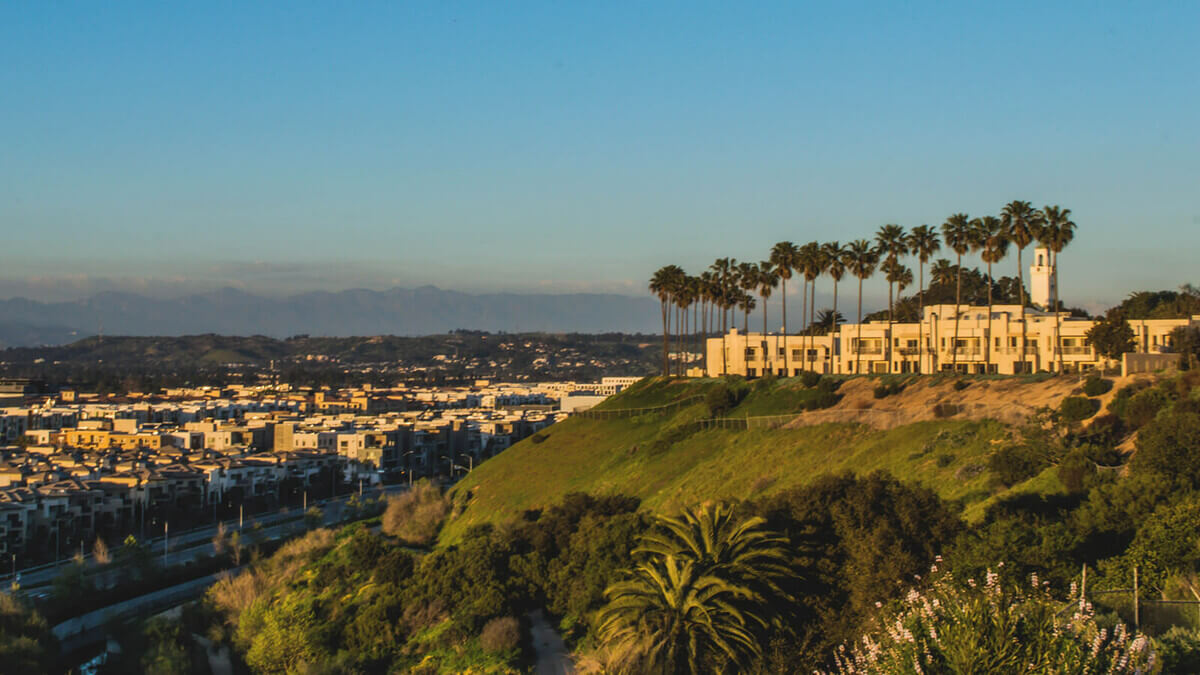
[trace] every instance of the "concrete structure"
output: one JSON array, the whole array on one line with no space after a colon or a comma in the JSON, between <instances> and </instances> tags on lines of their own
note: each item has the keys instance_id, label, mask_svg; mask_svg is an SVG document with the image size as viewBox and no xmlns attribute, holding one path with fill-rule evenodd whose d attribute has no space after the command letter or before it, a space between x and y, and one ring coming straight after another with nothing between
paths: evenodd
<instances>
[{"instance_id":1,"label":"concrete structure","mask_svg":"<svg viewBox=\"0 0 1200 675\"><path fill-rule=\"evenodd\" d=\"M726 373L753 377L767 374L796 375L805 370L833 374L876 373L929 373L946 371L1011 374L1059 370L1060 354L1064 371L1074 372L1109 365L1089 346L1086 335L1095 321L1070 317L1065 311L1056 318L1053 312L1026 309L1023 324L1019 305L994 305L989 316L987 307L959 306L957 328L954 304L926 306L922 322L889 324L885 321L841 325L835 334L819 336L742 334L733 328L724 338L708 338L706 354L707 373L711 375ZM1155 354L1170 352L1172 331L1183 326L1200 326L1200 315L1185 319L1131 320L1139 353Z\"/></svg>"}]
</instances>

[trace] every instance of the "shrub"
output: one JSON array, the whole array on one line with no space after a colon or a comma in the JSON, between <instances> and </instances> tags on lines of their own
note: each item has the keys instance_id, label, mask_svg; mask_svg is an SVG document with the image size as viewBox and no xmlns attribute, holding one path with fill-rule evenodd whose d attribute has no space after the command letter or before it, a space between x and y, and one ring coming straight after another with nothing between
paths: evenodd
<instances>
[{"instance_id":1,"label":"shrub","mask_svg":"<svg viewBox=\"0 0 1200 675\"><path fill-rule=\"evenodd\" d=\"M1150 386L1150 382L1143 380L1139 380L1118 390L1108 406L1108 411L1124 420L1126 417L1129 402L1134 395L1146 389Z\"/></svg>"},{"instance_id":2,"label":"shrub","mask_svg":"<svg viewBox=\"0 0 1200 675\"><path fill-rule=\"evenodd\" d=\"M384 532L397 538L410 545L423 546L432 542L450 511L451 504L438 487L426 482L415 485L411 490L389 499L387 508L384 513L382 524Z\"/></svg>"},{"instance_id":3,"label":"shrub","mask_svg":"<svg viewBox=\"0 0 1200 675\"><path fill-rule=\"evenodd\" d=\"M1112 389L1113 385L1112 381L1102 378L1097 375L1089 376L1085 381L1083 389L1084 394L1090 397L1094 397L1102 395L1106 393Z\"/></svg>"},{"instance_id":4,"label":"shrub","mask_svg":"<svg viewBox=\"0 0 1200 675\"><path fill-rule=\"evenodd\" d=\"M1011 486L1034 476L1050 465L1049 459L1044 451L1030 445L1020 444L1006 446L993 453L988 461L988 468L993 472L1000 483L1006 486Z\"/></svg>"},{"instance_id":5,"label":"shrub","mask_svg":"<svg viewBox=\"0 0 1200 675\"><path fill-rule=\"evenodd\" d=\"M1176 625L1166 632L1154 639L1155 650L1161 662L1164 673L1200 673L1200 631L1190 630Z\"/></svg>"},{"instance_id":6,"label":"shrub","mask_svg":"<svg viewBox=\"0 0 1200 675\"><path fill-rule=\"evenodd\" d=\"M1158 413L1168 402L1166 394L1160 388L1150 388L1135 394L1130 398L1123 417L1132 429L1138 429L1153 420Z\"/></svg>"},{"instance_id":7,"label":"shrub","mask_svg":"<svg viewBox=\"0 0 1200 675\"><path fill-rule=\"evenodd\" d=\"M532 435L530 439L532 444L539 444L547 440L548 436L549 435L539 432Z\"/></svg>"},{"instance_id":8,"label":"shrub","mask_svg":"<svg viewBox=\"0 0 1200 675\"><path fill-rule=\"evenodd\" d=\"M936 465L940 468L944 468L950 466L955 461L956 457L952 454L939 454L936 458Z\"/></svg>"},{"instance_id":9,"label":"shrub","mask_svg":"<svg viewBox=\"0 0 1200 675\"><path fill-rule=\"evenodd\" d=\"M879 399L902 392L905 386L900 382L894 381L892 382L882 382L874 387L874 398Z\"/></svg>"},{"instance_id":10,"label":"shrub","mask_svg":"<svg viewBox=\"0 0 1200 675\"><path fill-rule=\"evenodd\" d=\"M819 385L823 379L820 373L812 371L803 371L800 376L802 385L809 388L815 387Z\"/></svg>"},{"instance_id":11,"label":"shrub","mask_svg":"<svg viewBox=\"0 0 1200 675\"><path fill-rule=\"evenodd\" d=\"M518 646L520 639L520 628L517 619L510 617L494 618L484 626L480 635L480 643L485 651L495 653L513 650Z\"/></svg>"},{"instance_id":12,"label":"shrub","mask_svg":"<svg viewBox=\"0 0 1200 675\"><path fill-rule=\"evenodd\" d=\"M970 384L969 380L961 379L957 379L952 386L955 391L961 391L967 388Z\"/></svg>"},{"instance_id":13,"label":"shrub","mask_svg":"<svg viewBox=\"0 0 1200 675\"><path fill-rule=\"evenodd\" d=\"M1057 469L1057 475L1061 483L1071 492L1081 492L1087 484L1088 480L1097 473L1096 465L1081 451L1077 450L1068 455L1059 465Z\"/></svg>"},{"instance_id":14,"label":"shrub","mask_svg":"<svg viewBox=\"0 0 1200 675\"><path fill-rule=\"evenodd\" d=\"M954 416L960 412L960 408L958 405L951 403L939 403L934 405L933 409L933 413L935 417L940 419Z\"/></svg>"},{"instance_id":15,"label":"shrub","mask_svg":"<svg viewBox=\"0 0 1200 675\"><path fill-rule=\"evenodd\" d=\"M1061 604L1034 574L1028 584L1011 583L990 569L980 583L968 578L964 584L949 574L939 574L935 564L933 584L924 593L912 589L898 609L879 614L874 632L835 652L836 673L913 672L942 673L1029 672L1095 673L1100 672L1152 672L1156 662L1149 638L1119 624L1110 631L1101 628L1090 605L1071 592L1077 608L1073 614L1058 616Z\"/></svg>"},{"instance_id":16,"label":"shrub","mask_svg":"<svg viewBox=\"0 0 1200 675\"><path fill-rule=\"evenodd\" d=\"M1137 451L1132 460L1133 468L1140 472L1153 473L1165 476L1175 476L1185 479L1193 485L1200 485L1200 413L1170 413L1142 430L1137 440Z\"/></svg>"},{"instance_id":17,"label":"shrub","mask_svg":"<svg viewBox=\"0 0 1200 675\"><path fill-rule=\"evenodd\" d=\"M1101 445L1117 445L1124 436L1126 430L1121 418L1113 414L1105 414L1094 417L1086 432L1086 436L1089 442Z\"/></svg>"},{"instance_id":18,"label":"shrub","mask_svg":"<svg viewBox=\"0 0 1200 675\"><path fill-rule=\"evenodd\" d=\"M1072 396L1063 399L1060 405L1060 412L1064 421L1071 425L1073 425L1093 416L1099 410L1099 403L1088 398L1076 396Z\"/></svg>"},{"instance_id":19,"label":"shrub","mask_svg":"<svg viewBox=\"0 0 1200 675\"><path fill-rule=\"evenodd\" d=\"M731 387L727 384L722 383L709 391L705 396L705 404L708 409L711 416L718 416L737 406L741 399L740 392Z\"/></svg>"},{"instance_id":20,"label":"shrub","mask_svg":"<svg viewBox=\"0 0 1200 675\"><path fill-rule=\"evenodd\" d=\"M817 386L821 392L833 393L839 388L841 381L837 379L829 377L822 377Z\"/></svg>"},{"instance_id":21,"label":"shrub","mask_svg":"<svg viewBox=\"0 0 1200 675\"><path fill-rule=\"evenodd\" d=\"M815 395L809 396L805 399L802 406L804 410L809 411L828 408L836 404L839 399L838 395L830 391L818 390Z\"/></svg>"}]
</instances>

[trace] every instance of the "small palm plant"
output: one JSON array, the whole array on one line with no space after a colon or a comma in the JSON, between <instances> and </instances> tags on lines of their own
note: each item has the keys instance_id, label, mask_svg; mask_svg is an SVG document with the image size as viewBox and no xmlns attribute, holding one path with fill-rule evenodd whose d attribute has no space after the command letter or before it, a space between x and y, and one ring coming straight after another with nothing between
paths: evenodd
<instances>
[{"instance_id":1,"label":"small palm plant","mask_svg":"<svg viewBox=\"0 0 1200 675\"><path fill-rule=\"evenodd\" d=\"M723 672L760 655L759 633L768 626L771 601L784 595L777 584L791 573L784 538L765 528L763 518L739 518L728 506L717 505L688 510L678 517L660 517L657 528L643 537L634 554L638 562L627 578L609 587L605 592L608 602L596 618L603 651L618 658L592 660L607 664L594 669L607 672L676 673Z\"/></svg>"}]
</instances>

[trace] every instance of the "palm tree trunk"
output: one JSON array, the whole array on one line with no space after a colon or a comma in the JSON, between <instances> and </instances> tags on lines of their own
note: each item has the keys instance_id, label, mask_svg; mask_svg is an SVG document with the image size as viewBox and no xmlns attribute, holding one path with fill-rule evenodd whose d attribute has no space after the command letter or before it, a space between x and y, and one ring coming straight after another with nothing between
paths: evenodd
<instances>
[{"instance_id":1,"label":"palm tree trunk","mask_svg":"<svg viewBox=\"0 0 1200 675\"><path fill-rule=\"evenodd\" d=\"M663 350L662 354L663 376L666 377L669 373L669 348L668 307L666 299L661 299L662 310L663 332Z\"/></svg>"},{"instance_id":2,"label":"palm tree trunk","mask_svg":"<svg viewBox=\"0 0 1200 675\"><path fill-rule=\"evenodd\" d=\"M763 303L763 323L762 346L764 354L764 371L766 370L770 362L770 358L774 354L768 354L769 348L769 344L767 339L768 315L766 301L766 296L760 295ZM775 371L771 368L772 373Z\"/></svg>"},{"instance_id":3,"label":"palm tree trunk","mask_svg":"<svg viewBox=\"0 0 1200 675\"><path fill-rule=\"evenodd\" d=\"M889 374L892 372L892 365L893 355L892 350L893 340L892 336L893 326L893 283L889 280L889 304L888 317L887 340L887 347L886 351L888 362L887 370Z\"/></svg>"},{"instance_id":4,"label":"palm tree trunk","mask_svg":"<svg viewBox=\"0 0 1200 675\"><path fill-rule=\"evenodd\" d=\"M924 320L923 305L923 294L924 290L923 277L923 270L924 260L919 258L919 300L918 335L918 358L917 373L923 372L923 324Z\"/></svg>"},{"instance_id":5,"label":"palm tree trunk","mask_svg":"<svg viewBox=\"0 0 1200 675\"><path fill-rule=\"evenodd\" d=\"M808 298L808 280L805 278L802 294L802 326L801 337L802 357L801 370L804 370L806 366L807 355L804 351L806 330L805 320L807 316Z\"/></svg>"},{"instance_id":6,"label":"palm tree trunk","mask_svg":"<svg viewBox=\"0 0 1200 675\"><path fill-rule=\"evenodd\" d=\"M840 343L834 338L836 332L840 336L839 325L837 320L838 290L838 282L835 278L834 283L833 306L832 324L830 328L830 345L827 354L829 362L830 360L829 372L833 373L835 369L834 362L834 345Z\"/></svg>"},{"instance_id":7,"label":"palm tree trunk","mask_svg":"<svg viewBox=\"0 0 1200 675\"><path fill-rule=\"evenodd\" d=\"M722 360L722 376L728 375L728 364L727 331L725 331L727 310L725 306L722 303L721 308Z\"/></svg>"},{"instance_id":8,"label":"palm tree trunk","mask_svg":"<svg viewBox=\"0 0 1200 675\"><path fill-rule=\"evenodd\" d=\"M1061 328L1059 310L1059 293L1058 280L1057 251L1051 251L1053 270L1054 296L1053 305L1055 313L1055 346L1058 353L1059 371L1060 373L1064 372L1064 362L1061 341Z\"/></svg>"},{"instance_id":9,"label":"palm tree trunk","mask_svg":"<svg viewBox=\"0 0 1200 675\"><path fill-rule=\"evenodd\" d=\"M954 339L952 346L952 364L953 368L957 373L957 355L959 332L959 325L961 298L961 254L957 255L956 286L955 328Z\"/></svg>"},{"instance_id":10,"label":"palm tree trunk","mask_svg":"<svg viewBox=\"0 0 1200 675\"><path fill-rule=\"evenodd\" d=\"M1024 373L1026 358L1026 345L1027 339L1026 326L1025 299L1023 283L1023 279L1022 248L1018 248L1018 284L1020 307L1020 312L1022 332L1020 349L1019 368Z\"/></svg>"},{"instance_id":11,"label":"palm tree trunk","mask_svg":"<svg viewBox=\"0 0 1200 675\"><path fill-rule=\"evenodd\" d=\"M813 279L810 285L811 300L809 304L809 345L804 353L804 357L806 364L812 364L812 369L815 373L815 361L809 360L809 350L815 347L815 289L816 279Z\"/></svg>"},{"instance_id":12,"label":"palm tree trunk","mask_svg":"<svg viewBox=\"0 0 1200 675\"><path fill-rule=\"evenodd\" d=\"M991 357L992 333L993 324L992 319L993 296L992 293L992 264L989 260L988 265L988 315L985 350L985 361L986 365L985 370L990 373Z\"/></svg>"},{"instance_id":13,"label":"palm tree trunk","mask_svg":"<svg viewBox=\"0 0 1200 675\"><path fill-rule=\"evenodd\" d=\"M788 361L788 353L786 337L787 337L786 288L787 278L781 279L782 295L782 329L784 348L784 376L788 376L790 372Z\"/></svg>"},{"instance_id":14,"label":"palm tree trunk","mask_svg":"<svg viewBox=\"0 0 1200 675\"><path fill-rule=\"evenodd\" d=\"M858 297L857 332L856 359L856 374L861 374L861 361L862 347L861 338L862 304L862 292L863 278L859 276Z\"/></svg>"}]
</instances>

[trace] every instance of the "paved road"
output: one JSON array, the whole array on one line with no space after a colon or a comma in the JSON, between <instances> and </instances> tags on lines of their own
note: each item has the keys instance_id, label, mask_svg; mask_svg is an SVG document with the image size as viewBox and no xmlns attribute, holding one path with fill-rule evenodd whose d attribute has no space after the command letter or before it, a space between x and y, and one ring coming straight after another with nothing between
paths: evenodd
<instances>
[{"instance_id":1,"label":"paved road","mask_svg":"<svg viewBox=\"0 0 1200 675\"><path fill-rule=\"evenodd\" d=\"M531 622L531 637L536 654L535 675L574 675L575 669L567 648L561 637L549 623L541 609L528 615Z\"/></svg>"},{"instance_id":2,"label":"paved road","mask_svg":"<svg viewBox=\"0 0 1200 675\"><path fill-rule=\"evenodd\" d=\"M163 555L163 538L159 537L145 542L158 562L171 566L182 565L195 560L203 555L213 555L214 549L211 541L218 529L215 524L170 537L165 559ZM277 512L246 518L242 530L248 533L257 522L262 528L259 534L267 541L298 533L305 528L299 509L288 512ZM28 571L19 572L20 585L31 595L37 597L47 595L53 580L70 561L57 566L44 566ZM325 525L333 525L342 521L345 505L354 494L311 503L323 511ZM120 570L112 569L93 574L93 578L97 584L103 586L113 582ZM384 486L383 493L390 494L407 489L406 485ZM237 520L225 522L226 531L229 535L238 530ZM90 554L84 557L90 568L94 568L95 564ZM380 493L376 492L365 496L374 496Z\"/></svg>"}]
</instances>

